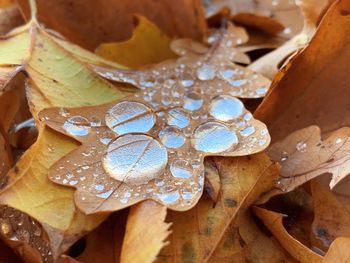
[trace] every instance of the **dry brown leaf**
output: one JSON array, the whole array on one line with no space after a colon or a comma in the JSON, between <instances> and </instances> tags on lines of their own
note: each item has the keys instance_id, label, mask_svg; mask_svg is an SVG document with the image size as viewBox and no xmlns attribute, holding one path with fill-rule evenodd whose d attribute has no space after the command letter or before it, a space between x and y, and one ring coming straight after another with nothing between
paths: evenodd
<instances>
[{"instance_id":1,"label":"dry brown leaf","mask_svg":"<svg viewBox=\"0 0 350 263\"><path fill-rule=\"evenodd\" d=\"M121 263L127 263L131 262L136 263L149 263L154 262L160 250L169 243L165 241L170 233L169 228L171 224L165 222L165 218L167 213L167 208L153 201L146 201L131 207L128 218L121 254Z\"/></svg>"},{"instance_id":2,"label":"dry brown leaf","mask_svg":"<svg viewBox=\"0 0 350 263\"><path fill-rule=\"evenodd\" d=\"M332 243L329 249L329 250L324 258L324 263L331 263L335 262L340 263L349 263L350 261L350 249L349 251L350 243L350 238L343 237L339 237Z\"/></svg>"},{"instance_id":3,"label":"dry brown leaf","mask_svg":"<svg viewBox=\"0 0 350 263\"><path fill-rule=\"evenodd\" d=\"M253 207L254 213L262 220L264 224L274 235L280 242L281 245L296 259L301 262L306 262L315 263L322 262L322 257L314 252L290 235L284 227L283 224L283 219L284 215L258 207Z\"/></svg>"},{"instance_id":4,"label":"dry brown leaf","mask_svg":"<svg viewBox=\"0 0 350 263\"><path fill-rule=\"evenodd\" d=\"M133 26L133 15L138 14L143 15L156 24L166 33L171 36L189 37L200 40L204 35L206 28L205 21L200 0L179 0L175 2L171 0L162 1L162 2L147 0L120 1L108 0L103 0L88 2L84 0L77 0L73 1L65 0L37 0L39 16L39 20L51 28L59 32L74 42L82 46L91 50L95 49L100 43L112 42L125 40L131 37ZM18 1L27 17L29 17L29 11L27 0L20 0Z\"/></svg>"},{"instance_id":5,"label":"dry brown leaf","mask_svg":"<svg viewBox=\"0 0 350 263\"><path fill-rule=\"evenodd\" d=\"M218 197L220 193L221 187L221 183L219 173L215 162L213 158L207 158L204 160L205 174L204 188L209 195L212 199L215 204L218 200Z\"/></svg>"},{"instance_id":6,"label":"dry brown leaf","mask_svg":"<svg viewBox=\"0 0 350 263\"><path fill-rule=\"evenodd\" d=\"M113 70L97 67L103 75L116 80L134 84L142 90L136 95L101 106L69 109L55 108L42 111L41 117L50 127L81 142L82 146L63 158L52 167L49 176L56 183L77 188L76 203L81 210L89 214L101 211L115 211L146 199L153 199L175 210L187 210L194 206L202 194L204 178L203 158L208 155L239 156L255 153L265 149L269 143L269 134L264 124L252 118L251 114L245 109L243 103L233 96L248 98L261 97L268 89L269 82L263 77L230 62L227 57L235 49L231 46L238 39L229 31L223 31L221 37L205 55L189 55L172 62L166 62L144 71L129 71Z\"/></svg>"},{"instance_id":7,"label":"dry brown leaf","mask_svg":"<svg viewBox=\"0 0 350 263\"><path fill-rule=\"evenodd\" d=\"M314 179L311 183L311 191L313 199L314 212L315 216L312 226L316 239L315 242L316 246L327 250L330 246L332 242L335 242L336 238L341 237L350 237L350 228L349 224L350 220L350 210L348 210L346 206L343 205L331 191L324 186L317 182Z\"/></svg>"},{"instance_id":8,"label":"dry brown leaf","mask_svg":"<svg viewBox=\"0 0 350 263\"><path fill-rule=\"evenodd\" d=\"M170 211L168 215L168 221L173 223L172 228L172 233L169 239L170 245L164 248L159 255L157 262L229 262L233 260L253 259L260 258L266 259L266 262L275 262L286 259L284 251L272 240L265 236L258 228L249 216L245 214L247 207L252 204L259 195L270 188L278 174L277 167L272 164L264 153L247 157L225 158L215 157L222 184L218 202L214 205L212 199L204 195L196 206L190 210L182 213Z\"/></svg>"},{"instance_id":9,"label":"dry brown leaf","mask_svg":"<svg viewBox=\"0 0 350 263\"><path fill-rule=\"evenodd\" d=\"M281 177L276 186L281 190L273 190L274 194L290 191L310 180L325 173L330 173L333 175L329 186L332 188L350 173L348 160L350 151L350 144L349 140L350 132L350 128L342 128L327 135L327 137L321 140L320 129L316 126L311 126L292 133L282 140L273 144L268 150L268 154L271 159L281 164Z\"/></svg>"},{"instance_id":10,"label":"dry brown leaf","mask_svg":"<svg viewBox=\"0 0 350 263\"><path fill-rule=\"evenodd\" d=\"M10 6L3 8L0 9L0 34L1 36L7 33L11 30L25 23L18 8L16 5L10 5Z\"/></svg>"},{"instance_id":11,"label":"dry brown leaf","mask_svg":"<svg viewBox=\"0 0 350 263\"><path fill-rule=\"evenodd\" d=\"M84 251L78 256L74 259L80 262L87 263L94 263L98 262L109 263L116 263L120 262L120 256L124 233L125 231L125 225L126 221L127 211L121 211L112 215L96 229L83 238L85 245Z\"/></svg>"},{"instance_id":12,"label":"dry brown leaf","mask_svg":"<svg viewBox=\"0 0 350 263\"><path fill-rule=\"evenodd\" d=\"M349 32L350 24L350 16L347 16L350 4L346 1L338 1L328 11L321 22L314 37L308 46L288 64L281 74L277 77L275 82L272 86L272 90L268 95L255 113L256 117L266 122L272 135L273 141L280 140L284 138L293 131L312 125L316 125L320 127L323 134L345 126L350 126L349 111L347 96L349 90L347 84L350 78L346 71L349 67L350 55L350 36Z\"/></svg>"},{"instance_id":13,"label":"dry brown leaf","mask_svg":"<svg viewBox=\"0 0 350 263\"><path fill-rule=\"evenodd\" d=\"M316 30L317 24L321 15L323 14L324 10L328 8L328 3L333 0L304 0L300 1L295 1L300 8L303 15L304 26L300 33L299 33L291 39L275 50L271 52L252 63L249 67L251 69L262 74L268 78L273 79L282 65L288 62L289 59L300 49L304 48L309 42L314 34Z\"/></svg>"},{"instance_id":14,"label":"dry brown leaf","mask_svg":"<svg viewBox=\"0 0 350 263\"><path fill-rule=\"evenodd\" d=\"M1 239L0 242L0 262L3 263L23 263L23 261L15 254L13 250L6 245Z\"/></svg>"}]
</instances>

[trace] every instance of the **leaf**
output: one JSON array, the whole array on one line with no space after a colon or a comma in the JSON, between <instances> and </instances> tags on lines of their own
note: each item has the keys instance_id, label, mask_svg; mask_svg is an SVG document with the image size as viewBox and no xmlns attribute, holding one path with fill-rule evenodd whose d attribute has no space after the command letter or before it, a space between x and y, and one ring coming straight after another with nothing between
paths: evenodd
<instances>
[{"instance_id":1,"label":"leaf","mask_svg":"<svg viewBox=\"0 0 350 263\"><path fill-rule=\"evenodd\" d=\"M350 258L350 253L348 249L348 248L350 244L350 239L348 238L343 237L339 237L332 243L327 254L326 255L323 262L326 263L336 262L343 263L349 262Z\"/></svg>"},{"instance_id":2,"label":"leaf","mask_svg":"<svg viewBox=\"0 0 350 263\"><path fill-rule=\"evenodd\" d=\"M154 24L146 18L142 16L136 16L137 22L131 38L123 42L107 43L99 45L96 51L97 54L105 58L132 68L137 68L146 65L160 62L167 59L175 58L175 54L170 49L170 45L171 39L165 34Z\"/></svg>"},{"instance_id":3,"label":"leaf","mask_svg":"<svg viewBox=\"0 0 350 263\"><path fill-rule=\"evenodd\" d=\"M60 0L60 2L53 0L38 0L39 20L83 47L93 50L101 43L120 41L127 39L131 36L133 27L133 15L138 14L142 15L155 22L164 32L170 36L174 36L189 37L197 39L201 39L205 32L206 26L203 14L201 8L201 2L198 0L182 0L175 3L170 0L155 3L151 1L122 1L102 0L87 4L85 0L75 0L73 5L69 0ZM18 1L27 17L29 17L29 9L26 0Z\"/></svg>"},{"instance_id":4,"label":"leaf","mask_svg":"<svg viewBox=\"0 0 350 263\"><path fill-rule=\"evenodd\" d=\"M10 3L8 4L10 5L3 7L5 6L0 6L0 35L3 35L7 33L14 28L23 24L24 22L18 7Z\"/></svg>"},{"instance_id":5,"label":"leaf","mask_svg":"<svg viewBox=\"0 0 350 263\"><path fill-rule=\"evenodd\" d=\"M319 19L328 6L328 4L331 0L314 1L306 0L296 2L300 8L303 15L304 25L303 29L295 36L280 47L257 60L252 63L249 68L271 79L277 74L280 67L291 59L296 52L306 46L314 35ZM315 10L315 5L317 7Z\"/></svg>"},{"instance_id":6,"label":"leaf","mask_svg":"<svg viewBox=\"0 0 350 263\"><path fill-rule=\"evenodd\" d=\"M310 180L325 173L332 173L332 179L330 183L331 189L340 181L350 173L348 166L348 160L350 148L350 144L348 139L350 135L350 128L342 128L329 134L325 139L321 140L320 129L316 126L311 126L292 133L283 140L275 143L269 148L268 153L271 159L281 164L281 177L276 186L282 190L273 190L274 194L290 191Z\"/></svg>"},{"instance_id":7,"label":"leaf","mask_svg":"<svg viewBox=\"0 0 350 263\"><path fill-rule=\"evenodd\" d=\"M218 197L220 193L221 187L221 183L219 174L217 168L216 164L212 158L206 158L204 161L205 172L205 176L204 187L206 191L212 199L215 204L218 200Z\"/></svg>"},{"instance_id":8,"label":"leaf","mask_svg":"<svg viewBox=\"0 0 350 263\"><path fill-rule=\"evenodd\" d=\"M87 214L103 211L115 211L147 199L153 199L172 209L181 211L189 209L194 206L202 194L204 175L203 158L208 155L239 156L258 152L266 148L269 142L269 136L265 125L254 119L241 102L234 95L238 89L241 97L253 98L262 96L267 91L269 82L263 77L227 61L227 56L231 51L229 47L237 40L231 32L222 31L222 38L204 55L188 55L167 64L160 64L144 71L121 71L102 68L103 74L115 80L137 85L141 91L134 96L96 107L62 109L56 108L46 110L41 113L41 118L52 128L82 142L82 146L56 163L50 170L50 180L60 184L77 188L76 205ZM191 114L198 116L190 119Z\"/></svg>"},{"instance_id":9,"label":"leaf","mask_svg":"<svg viewBox=\"0 0 350 263\"><path fill-rule=\"evenodd\" d=\"M119 91L112 85L97 76L88 66L57 43L55 38L43 30L37 23L34 17L28 24L11 32L5 39L0 42L0 66L23 67L28 76L28 84L27 91L32 114L36 119L38 111L49 106L78 106L102 103L121 97L123 93ZM39 128L39 136L37 141L22 157L8 175L8 183L0 196L1 202L27 213L39 221L45 223L44 228L49 234L54 257L56 257L78 238L84 232L93 229L104 219L106 215L86 216L76 209L73 198L73 191L56 185L49 181L47 177L48 169L52 164L76 147L76 143L53 131L44 127L38 122Z\"/></svg>"},{"instance_id":10,"label":"leaf","mask_svg":"<svg viewBox=\"0 0 350 263\"><path fill-rule=\"evenodd\" d=\"M129 262L140 263L154 262L159 251L169 243L165 241L170 233L169 229L170 225L169 223L165 223L166 211L166 207L158 204L152 201L147 201L136 205L131 208L128 218L124 240L121 255L121 263L125 263Z\"/></svg>"},{"instance_id":11,"label":"leaf","mask_svg":"<svg viewBox=\"0 0 350 263\"><path fill-rule=\"evenodd\" d=\"M284 215L279 213L267 210L263 208L253 207L254 213L261 219L264 224L274 235L280 242L283 247L296 259L301 262L322 262L322 257L311 250L304 245L300 242L292 237L286 230L283 225L283 219Z\"/></svg>"},{"instance_id":12,"label":"leaf","mask_svg":"<svg viewBox=\"0 0 350 263\"><path fill-rule=\"evenodd\" d=\"M90 263L100 262L109 263L115 263L120 262L120 256L123 238L125 230L125 224L127 215L126 211L122 211L112 215L96 229L88 234L83 240L85 240L86 244L84 251L76 258L79 262Z\"/></svg>"},{"instance_id":13,"label":"leaf","mask_svg":"<svg viewBox=\"0 0 350 263\"><path fill-rule=\"evenodd\" d=\"M311 183L311 189L313 200L314 211L315 217L312 226L313 231L316 236L316 244L318 247L322 247L326 249L331 246L331 242L335 242L336 238L341 237L350 237L350 228L348 224L350 220L350 212L337 198L331 191L324 186L317 182L314 179Z\"/></svg>"},{"instance_id":14,"label":"leaf","mask_svg":"<svg viewBox=\"0 0 350 263\"><path fill-rule=\"evenodd\" d=\"M350 17L345 15L348 7L346 0L335 3L328 11L322 20L315 35L308 46L288 64L272 85L272 90L259 107L255 114L256 117L266 122L272 135L273 141L281 140L292 132L311 125L318 125L323 133L327 133L335 130L339 128L349 126L349 120L347 95L348 91L346 83L349 77L346 73L346 70L349 66L349 53L347 52L350 41L348 30L350 21ZM329 99L331 95L333 99Z\"/></svg>"},{"instance_id":15,"label":"leaf","mask_svg":"<svg viewBox=\"0 0 350 263\"><path fill-rule=\"evenodd\" d=\"M157 262L223 262L240 261L244 259L263 258L268 262L275 262L286 260L284 252L277 244L260 231L247 213L248 207L255 201L260 194L272 186L278 173L277 167L272 164L264 153L247 157L223 158L215 157L222 185L218 201L214 207L212 200L208 196L204 195L196 206L190 210L182 213L169 211L168 221L172 222L172 233L169 239L170 245L164 248L160 254Z\"/></svg>"}]
</instances>

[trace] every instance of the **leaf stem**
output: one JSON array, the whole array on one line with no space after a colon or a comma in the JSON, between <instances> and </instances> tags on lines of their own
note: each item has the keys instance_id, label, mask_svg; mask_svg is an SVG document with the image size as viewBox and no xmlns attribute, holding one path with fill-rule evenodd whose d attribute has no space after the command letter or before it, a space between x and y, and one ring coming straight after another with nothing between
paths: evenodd
<instances>
[{"instance_id":1,"label":"leaf stem","mask_svg":"<svg viewBox=\"0 0 350 263\"><path fill-rule=\"evenodd\" d=\"M31 20L32 22L36 22L37 20L37 9L36 0L29 0L29 4L31 12Z\"/></svg>"}]
</instances>

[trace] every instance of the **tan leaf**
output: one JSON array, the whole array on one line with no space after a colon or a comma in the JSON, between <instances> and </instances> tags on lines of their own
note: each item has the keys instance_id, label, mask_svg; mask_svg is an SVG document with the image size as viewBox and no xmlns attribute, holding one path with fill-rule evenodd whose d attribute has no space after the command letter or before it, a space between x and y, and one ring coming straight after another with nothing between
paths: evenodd
<instances>
[{"instance_id":1,"label":"tan leaf","mask_svg":"<svg viewBox=\"0 0 350 263\"><path fill-rule=\"evenodd\" d=\"M324 186L317 182L314 179L311 183L311 190L313 199L314 213L315 215L312 227L316 237L317 238L316 243L318 247L322 247L326 250L330 247L332 242L335 242L336 238L341 237L350 237L350 227L348 223L350 220L350 212L337 198L331 191Z\"/></svg>"},{"instance_id":2,"label":"tan leaf","mask_svg":"<svg viewBox=\"0 0 350 263\"><path fill-rule=\"evenodd\" d=\"M346 84L348 81L349 76L346 71L349 66L349 55L350 35L348 31L350 21L350 17L345 15L349 6L347 1L338 1L331 7L323 18L314 37L306 48L290 62L276 80L272 86L272 90L255 113L256 117L265 121L272 132L272 137L274 141L283 139L292 132L311 125L318 125L323 133L327 133L342 127L350 126L347 94L349 91Z\"/></svg>"},{"instance_id":3,"label":"tan leaf","mask_svg":"<svg viewBox=\"0 0 350 263\"><path fill-rule=\"evenodd\" d=\"M165 222L167 208L152 201L146 201L131 207L129 214L121 255L121 263L126 263L130 262L137 263L152 263L161 249L169 243L165 241L170 233L169 228L170 224Z\"/></svg>"},{"instance_id":4,"label":"tan leaf","mask_svg":"<svg viewBox=\"0 0 350 263\"><path fill-rule=\"evenodd\" d=\"M238 89L239 96L251 98L260 97L267 91L269 82L264 78L231 63L227 57L236 38L230 31L223 31L222 36L205 55L193 55L185 56L174 62L166 62L144 71L120 71L97 67L106 76L116 80L134 84L142 90L134 96L96 107L63 109L53 108L42 112L41 117L50 127L83 143L81 147L63 158L51 168L50 177L56 183L77 188L76 201L78 207L88 214L100 211L115 211L146 199L153 199L169 207L180 211L189 209L194 206L202 194L204 177L203 158L208 155L240 156L258 152L266 148L269 142L268 132L264 124L252 118L251 114L245 109L243 103L234 96ZM80 180L81 176L87 180Z\"/></svg>"},{"instance_id":5,"label":"tan leaf","mask_svg":"<svg viewBox=\"0 0 350 263\"><path fill-rule=\"evenodd\" d=\"M93 50L101 43L120 41L130 38L133 27L133 15L138 14L142 15L153 21L166 33L170 36L190 37L197 39L201 39L205 33L206 27L200 0L181 0L174 2L170 0L160 2L135 0L136 1L125 1L101 0L87 3L85 0L75 0L73 5L71 1L65 0L37 0L39 13L39 20L83 47ZM29 17L29 11L27 0L20 0L18 1L27 17Z\"/></svg>"},{"instance_id":6,"label":"tan leaf","mask_svg":"<svg viewBox=\"0 0 350 263\"><path fill-rule=\"evenodd\" d=\"M254 213L262 220L264 224L274 235L280 242L283 247L296 259L301 262L322 262L322 257L314 252L297 240L292 237L283 226L283 219L284 215L279 213L267 210L263 208L253 207Z\"/></svg>"},{"instance_id":7,"label":"tan leaf","mask_svg":"<svg viewBox=\"0 0 350 263\"><path fill-rule=\"evenodd\" d=\"M216 164L213 158L206 158L204 161L205 172L205 176L204 187L206 191L212 199L215 204L218 200L218 197L220 193L221 187L221 183L220 178Z\"/></svg>"},{"instance_id":8,"label":"tan leaf","mask_svg":"<svg viewBox=\"0 0 350 263\"><path fill-rule=\"evenodd\" d=\"M222 184L218 202L214 205L212 199L204 195L197 205L189 211L180 213L169 210L168 221L172 222L172 233L169 239L170 245L164 248L158 258L157 262L229 262L233 260L239 261L244 259L265 258L267 263L286 259L284 251L272 240L262 233L246 213L246 209L252 204L261 193L271 188L278 173L277 167L273 165L264 153L247 157L225 158L215 158Z\"/></svg>"},{"instance_id":9,"label":"tan leaf","mask_svg":"<svg viewBox=\"0 0 350 263\"><path fill-rule=\"evenodd\" d=\"M338 262L339 263L346 263L350 262L350 252L348 248L349 248L350 244L350 238L340 237L339 237L332 243L327 254L326 255L323 262L326 263Z\"/></svg>"}]
</instances>

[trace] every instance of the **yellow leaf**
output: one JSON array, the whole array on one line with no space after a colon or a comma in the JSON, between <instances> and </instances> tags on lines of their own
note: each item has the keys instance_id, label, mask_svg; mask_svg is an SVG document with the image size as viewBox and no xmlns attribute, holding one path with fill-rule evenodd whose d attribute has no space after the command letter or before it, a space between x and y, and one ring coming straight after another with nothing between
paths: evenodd
<instances>
[{"instance_id":1,"label":"yellow leaf","mask_svg":"<svg viewBox=\"0 0 350 263\"><path fill-rule=\"evenodd\" d=\"M171 39L165 34L154 24L142 16L136 16L138 23L134 29L132 37L128 40L124 42L108 43L102 44L97 48L96 53L105 58L122 64L132 68L137 68L148 64L152 64L160 62L164 60L176 57L174 53L171 51L170 46Z\"/></svg>"},{"instance_id":2,"label":"yellow leaf","mask_svg":"<svg viewBox=\"0 0 350 263\"><path fill-rule=\"evenodd\" d=\"M166 215L167 208L153 201L146 201L132 207L129 213L125 236L122 248L121 259L121 263L126 263L130 262L137 263L150 263L154 261L158 253L168 242L164 242L170 233L169 228L171 224L164 222Z\"/></svg>"}]
</instances>

